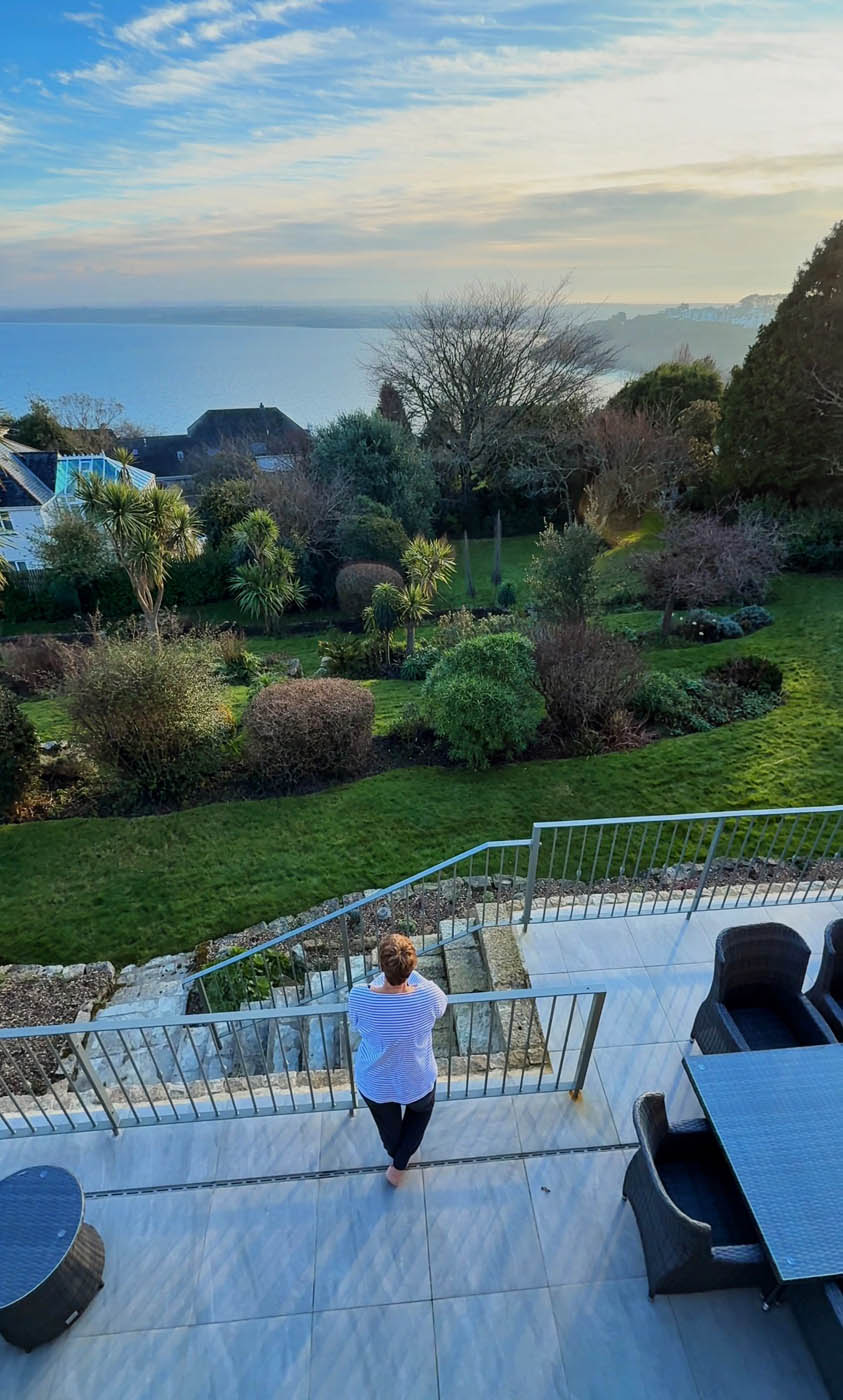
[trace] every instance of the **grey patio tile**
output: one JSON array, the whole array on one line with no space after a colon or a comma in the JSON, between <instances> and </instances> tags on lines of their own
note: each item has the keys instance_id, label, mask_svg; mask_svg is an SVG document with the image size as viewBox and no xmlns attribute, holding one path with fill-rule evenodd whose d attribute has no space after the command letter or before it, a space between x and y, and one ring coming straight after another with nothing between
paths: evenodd
<instances>
[{"instance_id":1,"label":"grey patio tile","mask_svg":"<svg viewBox=\"0 0 843 1400\"><path fill-rule=\"evenodd\" d=\"M245 1320L191 1329L191 1339L197 1351L197 1369L204 1382L203 1400L260 1400L284 1396L284 1400L308 1400L311 1351L311 1317L308 1313L291 1316ZM171 1393L182 1400L181 1384L174 1390L157 1392L161 1400ZM149 1391L144 1400L151 1400L154 1392Z\"/></svg>"},{"instance_id":2,"label":"grey patio tile","mask_svg":"<svg viewBox=\"0 0 843 1400\"><path fill-rule=\"evenodd\" d=\"M784 1306L763 1312L757 1290L734 1290L672 1297L670 1301L689 1362L703 1400L745 1400L746 1396L763 1396L765 1400L827 1400L827 1392L789 1306Z\"/></svg>"},{"instance_id":3,"label":"grey patio tile","mask_svg":"<svg viewBox=\"0 0 843 1400\"><path fill-rule=\"evenodd\" d=\"M557 925L557 937L567 971L573 974L604 969L628 968L640 965L642 961L626 920L619 917L610 919L579 920Z\"/></svg>"},{"instance_id":4,"label":"grey patio tile","mask_svg":"<svg viewBox=\"0 0 843 1400\"><path fill-rule=\"evenodd\" d=\"M336 1400L340 1396L352 1397L356 1400L375 1400L393 1390L400 1392L403 1400L430 1400L437 1395L436 1360L432 1304L425 1301L315 1313L313 1320L310 1400Z\"/></svg>"},{"instance_id":5,"label":"grey patio tile","mask_svg":"<svg viewBox=\"0 0 843 1400\"><path fill-rule=\"evenodd\" d=\"M550 1289L562 1357L571 1396L578 1400L700 1400L698 1393L667 1298L648 1299L646 1282L642 1279L625 1279Z\"/></svg>"},{"instance_id":6,"label":"grey patio tile","mask_svg":"<svg viewBox=\"0 0 843 1400\"><path fill-rule=\"evenodd\" d=\"M516 928L515 935L524 964L529 973L549 973L565 971L565 963L558 937L558 925L539 923L530 923L526 930Z\"/></svg>"},{"instance_id":7,"label":"grey patio tile","mask_svg":"<svg viewBox=\"0 0 843 1400\"><path fill-rule=\"evenodd\" d=\"M701 963L677 964L659 967L648 967L647 971L677 1040L690 1040L693 1023L700 1005L708 993L712 982L713 960Z\"/></svg>"},{"instance_id":8,"label":"grey patio tile","mask_svg":"<svg viewBox=\"0 0 843 1400\"><path fill-rule=\"evenodd\" d=\"M210 1203L210 1191L187 1191L161 1195L121 1196L88 1201L85 1216L102 1236L105 1247L104 1287L74 1327L79 1334L88 1335L181 1326L193 1322L195 1291Z\"/></svg>"},{"instance_id":9,"label":"grey patio tile","mask_svg":"<svg viewBox=\"0 0 843 1400\"><path fill-rule=\"evenodd\" d=\"M503 1096L484 1099L454 1100L437 1103L421 1146L421 1157L424 1162L468 1156L486 1156L520 1151L520 1142L512 1098Z\"/></svg>"},{"instance_id":10,"label":"grey patio tile","mask_svg":"<svg viewBox=\"0 0 843 1400\"><path fill-rule=\"evenodd\" d=\"M590 998L574 998L563 994L576 986L581 986L592 983L602 985L601 973L571 975L567 973L550 973L530 973L530 984L537 994L536 1012L550 1050L575 1049L581 1045L583 1034L583 1008L587 1012L590 1006ZM551 994L555 992L561 993L554 1006Z\"/></svg>"},{"instance_id":11,"label":"grey patio tile","mask_svg":"<svg viewBox=\"0 0 843 1400\"><path fill-rule=\"evenodd\" d=\"M176 1392L181 1400L202 1400L208 1393L206 1381L194 1362L200 1349L194 1340L195 1330L187 1327L84 1337L74 1326L68 1334L27 1357L20 1353L32 1373L37 1372L43 1361L50 1363L43 1376L51 1378L53 1400L88 1400L94 1396L101 1400L147 1400L153 1396L165 1396ZM5 1390L6 1374L0 1362L0 1386L3 1394L18 1400L47 1400L47 1389L38 1389L34 1374L27 1380L23 1372L14 1381L14 1389Z\"/></svg>"},{"instance_id":12,"label":"grey patio tile","mask_svg":"<svg viewBox=\"0 0 843 1400\"><path fill-rule=\"evenodd\" d=\"M284 1114L268 1117L228 1120L215 1125L219 1143L218 1175L221 1179L275 1174L312 1172L318 1169L321 1131L321 1113L305 1110L297 1114Z\"/></svg>"},{"instance_id":13,"label":"grey patio tile","mask_svg":"<svg viewBox=\"0 0 843 1400\"><path fill-rule=\"evenodd\" d=\"M494 1396L496 1400L567 1400L575 1395L568 1388L554 1327L553 1312L547 1288L450 1298L433 1302L441 1400L473 1400L482 1395Z\"/></svg>"},{"instance_id":14,"label":"grey patio tile","mask_svg":"<svg viewBox=\"0 0 843 1400\"><path fill-rule=\"evenodd\" d=\"M52 1400L56 1400L60 1393L58 1382L69 1360L69 1349L74 1346L72 1330L68 1333L28 1354L0 1339L0 1395L11 1400Z\"/></svg>"},{"instance_id":15,"label":"grey patio tile","mask_svg":"<svg viewBox=\"0 0 843 1400\"><path fill-rule=\"evenodd\" d=\"M196 1322L217 1322L311 1311L312 1307L318 1182L301 1181L216 1189L212 1194L195 1300Z\"/></svg>"},{"instance_id":16,"label":"grey patio tile","mask_svg":"<svg viewBox=\"0 0 843 1400\"><path fill-rule=\"evenodd\" d=\"M674 1040L674 1036L646 970L641 967L619 970L605 970L593 976L593 981L606 989L606 997L595 1042L597 1046L642 1045Z\"/></svg>"},{"instance_id":17,"label":"grey patio tile","mask_svg":"<svg viewBox=\"0 0 843 1400\"><path fill-rule=\"evenodd\" d=\"M620 1198L628 1155L619 1150L602 1153L541 1158L525 1161L537 1228L550 1285L589 1283L605 1279L639 1277L645 1275L645 1263L633 1214Z\"/></svg>"},{"instance_id":18,"label":"grey patio tile","mask_svg":"<svg viewBox=\"0 0 843 1400\"><path fill-rule=\"evenodd\" d=\"M580 1097L574 1100L566 1090L514 1096L514 1109L522 1150L530 1151L603 1145L618 1142L618 1136L609 1103L594 1059L592 1059ZM572 1081L578 1057L576 1052L568 1052L564 1059L561 1080L566 1083ZM558 1058L553 1069L558 1070Z\"/></svg>"},{"instance_id":19,"label":"grey patio tile","mask_svg":"<svg viewBox=\"0 0 843 1400\"><path fill-rule=\"evenodd\" d=\"M782 923L798 931L816 954L821 952L824 930L827 923L838 915L832 903L806 904L769 904L745 907L706 910L698 916L710 932L715 942L717 934L726 928L768 922Z\"/></svg>"},{"instance_id":20,"label":"grey patio tile","mask_svg":"<svg viewBox=\"0 0 843 1400\"><path fill-rule=\"evenodd\" d=\"M368 1107L363 1102L353 1115L338 1110L314 1115L320 1122L321 1138L320 1142L319 1165L320 1170L334 1170L353 1167L382 1165L385 1170L389 1161Z\"/></svg>"},{"instance_id":21,"label":"grey patio tile","mask_svg":"<svg viewBox=\"0 0 843 1400\"><path fill-rule=\"evenodd\" d=\"M713 966L714 940L706 920L701 915L693 915L687 921L684 914L669 914L631 917L626 921L643 963L648 967L681 963L705 962Z\"/></svg>"},{"instance_id":22,"label":"grey patio tile","mask_svg":"<svg viewBox=\"0 0 843 1400\"><path fill-rule=\"evenodd\" d=\"M609 1102L620 1141L630 1143L636 1141L632 1120L632 1107L636 1098L645 1092L660 1091L664 1093L669 1120L674 1121L702 1117L702 1110L682 1065L683 1054L688 1050L687 1044L672 1043L646 1046L616 1047L596 1050L595 1060Z\"/></svg>"},{"instance_id":23,"label":"grey patio tile","mask_svg":"<svg viewBox=\"0 0 843 1400\"><path fill-rule=\"evenodd\" d=\"M427 1299L431 1297L422 1176L420 1170L411 1170L398 1190L390 1187L382 1173L323 1179L318 1183L315 1294L314 1307L321 1310Z\"/></svg>"},{"instance_id":24,"label":"grey patio tile","mask_svg":"<svg viewBox=\"0 0 843 1400\"><path fill-rule=\"evenodd\" d=\"M544 1286L546 1278L523 1162L519 1161L423 1168L431 1276L434 1298Z\"/></svg>"}]
</instances>

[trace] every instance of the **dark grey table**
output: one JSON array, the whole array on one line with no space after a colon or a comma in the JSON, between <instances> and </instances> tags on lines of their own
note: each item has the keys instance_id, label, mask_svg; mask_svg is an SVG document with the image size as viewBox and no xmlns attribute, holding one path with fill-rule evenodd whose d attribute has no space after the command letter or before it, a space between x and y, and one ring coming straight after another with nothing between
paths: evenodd
<instances>
[{"instance_id":1,"label":"dark grey table","mask_svg":"<svg viewBox=\"0 0 843 1400\"><path fill-rule=\"evenodd\" d=\"M0 1181L0 1334L8 1341L28 1351L58 1335L78 1317L102 1285L104 1248L98 1232L84 1222L84 1197L81 1186L70 1172L53 1166L38 1166L24 1169Z\"/></svg>"},{"instance_id":2,"label":"dark grey table","mask_svg":"<svg viewBox=\"0 0 843 1400\"><path fill-rule=\"evenodd\" d=\"M685 1057L685 1068L746 1200L779 1283L843 1275L843 1045L822 1045L778 1050Z\"/></svg>"}]
</instances>

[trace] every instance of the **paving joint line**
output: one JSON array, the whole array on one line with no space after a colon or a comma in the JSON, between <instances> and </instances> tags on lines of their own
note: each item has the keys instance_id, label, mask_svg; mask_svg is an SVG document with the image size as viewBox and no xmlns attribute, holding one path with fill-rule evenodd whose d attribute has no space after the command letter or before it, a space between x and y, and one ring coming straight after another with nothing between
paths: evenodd
<instances>
[{"instance_id":1,"label":"paving joint line","mask_svg":"<svg viewBox=\"0 0 843 1400\"><path fill-rule=\"evenodd\" d=\"M293 1182L326 1180L355 1176L382 1174L385 1168L383 1164L327 1169L296 1173L276 1173L214 1179L191 1182L118 1188L84 1192L87 1200L235 1187ZM574 1147L549 1148L515 1152L435 1159L413 1164L409 1167L409 1171L419 1171L424 1168L457 1165L480 1165L498 1162L531 1160L538 1158L597 1154L638 1149L638 1142Z\"/></svg>"}]
</instances>

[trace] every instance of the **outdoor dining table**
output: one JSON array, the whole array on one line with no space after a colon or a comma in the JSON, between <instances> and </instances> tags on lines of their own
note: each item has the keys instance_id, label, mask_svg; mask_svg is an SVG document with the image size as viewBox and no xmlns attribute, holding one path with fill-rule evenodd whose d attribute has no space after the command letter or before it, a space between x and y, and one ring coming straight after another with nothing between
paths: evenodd
<instances>
[{"instance_id":1,"label":"outdoor dining table","mask_svg":"<svg viewBox=\"0 0 843 1400\"><path fill-rule=\"evenodd\" d=\"M767 1308L786 1284L843 1275L843 1044L685 1057L683 1064L750 1210L778 1285L765 1301Z\"/></svg>"},{"instance_id":2,"label":"outdoor dining table","mask_svg":"<svg viewBox=\"0 0 843 1400\"><path fill-rule=\"evenodd\" d=\"M0 1333L7 1341L27 1351L58 1336L81 1314L101 1287L105 1250L98 1232L84 1221L84 1196L79 1181L66 1169L50 1166L36 1166L21 1170L0 1181Z\"/></svg>"}]
</instances>

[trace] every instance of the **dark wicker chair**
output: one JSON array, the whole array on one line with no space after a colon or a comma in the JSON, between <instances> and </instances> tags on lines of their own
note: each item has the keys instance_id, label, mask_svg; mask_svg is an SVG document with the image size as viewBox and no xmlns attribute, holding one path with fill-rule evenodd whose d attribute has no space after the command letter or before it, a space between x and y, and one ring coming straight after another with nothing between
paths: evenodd
<instances>
[{"instance_id":1,"label":"dark wicker chair","mask_svg":"<svg viewBox=\"0 0 843 1400\"><path fill-rule=\"evenodd\" d=\"M832 1030L839 1041L843 1041L843 919L836 919L826 926L821 963L817 979L806 995Z\"/></svg>"},{"instance_id":2,"label":"dark wicker chair","mask_svg":"<svg viewBox=\"0 0 843 1400\"><path fill-rule=\"evenodd\" d=\"M638 1099L633 1108L633 1119L640 1146L629 1164L624 1180L623 1197L630 1202L636 1217L646 1263L650 1299L657 1293L681 1293L751 1286L772 1287L772 1278L748 1210L712 1132L705 1120L694 1120L669 1127L662 1093L648 1093Z\"/></svg>"},{"instance_id":3,"label":"dark wicker chair","mask_svg":"<svg viewBox=\"0 0 843 1400\"><path fill-rule=\"evenodd\" d=\"M791 1287L788 1296L807 1344L812 1353L827 1388L831 1400L843 1400L843 1279L813 1282Z\"/></svg>"},{"instance_id":4,"label":"dark wicker chair","mask_svg":"<svg viewBox=\"0 0 843 1400\"><path fill-rule=\"evenodd\" d=\"M727 928L717 938L713 979L710 991L698 1010L691 1035L705 1054L836 1043L833 1032L801 990L811 950L798 932L785 925L773 922Z\"/></svg>"}]
</instances>

